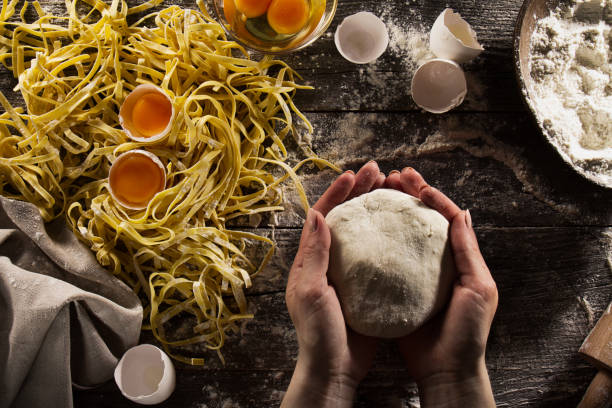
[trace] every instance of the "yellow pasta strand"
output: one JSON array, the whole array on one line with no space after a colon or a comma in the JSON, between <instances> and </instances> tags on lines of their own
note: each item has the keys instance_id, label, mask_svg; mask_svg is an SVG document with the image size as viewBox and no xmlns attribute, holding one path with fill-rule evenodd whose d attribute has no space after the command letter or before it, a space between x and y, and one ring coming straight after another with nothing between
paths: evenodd
<instances>
[{"instance_id":1,"label":"yellow pasta strand","mask_svg":"<svg viewBox=\"0 0 612 408\"><path fill-rule=\"evenodd\" d=\"M5 110L0 115L0 194L34 203L47 221L64 214L75 232L94 252L99 263L132 287L142 300L146 315L143 327L149 328L174 358L189 364L204 364L202 356L186 356L184 346L199 343L218 353L239 321L252 318L244 291L274 253L274 240L254 233L227 229L226 221L242 216L283 210L282 182L292 179L305 210L309 205L296 173L306 162L339 169L304 149L308 158L292 167L287 162L286 136L299 132L291 115L299 117L311 132L311 125L291 100L297 89L309 89L296 83L297 74L283 62L266 58L255 62L237 43L227 40L222 27L209 17L199 1L200 10L183 10L175 5L146 16L130 26L125 18L160 4L161 0L150 0L130 9L125 1L69 0L65 16L47 15L38 2L32 3L38 19L27 23L27 4L18 12L16 0L3 0L0 15L0 61L19 80L16 88L24 98L25 109L13 107L1 92L0 104ZM168 185L141 211L126 210L114 202L108 191L108 171L113 161L123 152L139 148L155 153L166 166ZM177 117L169 136L154 144L131 142L118 123L118 110L128 93L141 83L154 83L172 96ZM192 335L180 338L167 330L169 321L191 315L194 323ZM257 243L267 249L259 263L245 256L247 245Z\"/></svg>"}]
</instances>

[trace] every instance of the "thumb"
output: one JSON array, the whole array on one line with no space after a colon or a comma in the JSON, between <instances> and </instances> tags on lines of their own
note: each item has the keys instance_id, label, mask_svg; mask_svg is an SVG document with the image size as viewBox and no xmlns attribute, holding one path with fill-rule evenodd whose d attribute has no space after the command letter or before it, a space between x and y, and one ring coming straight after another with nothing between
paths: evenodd
<instances>
[{"instance_id":1,"label":"thumb","mask_svg":"<svg viewBox=\"0 0 612 408\"><path fill-rule=\"evenodd\" d=\"M329 259L329 253L331 242L331 234L323 216L318 210L310 209L308 212L307 219L304 227L305 233L300 250L302 253L302 268L299 279L302 284L307 286L311 283L313 284L320 283L321 279L324 278L327 272Z\"/></svg>"},{"instance_id":2,"label":"thumb","mask_svg":"<svg viewBox=\"0 0 612 408\"><path fill-rule=\"evenodd\" d=\"M468 211L462 211L453 218L450 232L451 244L458 275L461 282L483 281L491 278L489 270L481 254L475 234L472 225L471 217Z\"/></svg>"}]
</instances>

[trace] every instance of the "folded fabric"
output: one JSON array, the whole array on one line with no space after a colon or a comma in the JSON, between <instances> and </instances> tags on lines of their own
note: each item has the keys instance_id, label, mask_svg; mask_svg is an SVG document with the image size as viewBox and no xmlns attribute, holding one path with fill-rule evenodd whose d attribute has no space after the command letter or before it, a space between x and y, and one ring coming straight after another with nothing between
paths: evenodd
<instances>
[{"instance_id":1,"label":"folded fabric","mask_svg":"<svg viewBox=\"0 0 612 408\"><path fill-rule=\"evenodd\" d=\"M142 319L142 307L138 298L128 287L99 265L90 250L77 240L61 218L45 226L36 207L27 203L0 197L0 408L11 407L37 408L72 407L72 385L80 387L94 387L112 378L114 368L124 351L138 343Z\"/></svg>"}]
</instances>

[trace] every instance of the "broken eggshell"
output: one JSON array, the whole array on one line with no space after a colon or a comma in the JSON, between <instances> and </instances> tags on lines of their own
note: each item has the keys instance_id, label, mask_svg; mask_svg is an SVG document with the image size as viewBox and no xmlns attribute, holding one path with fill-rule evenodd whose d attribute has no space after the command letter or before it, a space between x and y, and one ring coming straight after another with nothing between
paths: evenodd
<instances>
[{"instance_id":1,"label":"broken eggshell","mask_svg":"<svg viewBox=\"0 0 612 408\"><path fill-rule=\"evenodd\" d=\"M166 170L158 157L153 153L143 150L137 149L123 153L115 159L109 171L109 190L110 194L115 201L124 207L133 210L141 210L147 208L149 201L136 203L127 201L128 200L122 198L122 194L115 187L115 180L123 176L118 171L124 161L136 156L140 155L150 160L153 165L148 167L153 167L159 171L158 177L159 179L159 189L155 194L163 190L166 184ZM139 182L141 186L146 180L151 180L151 175L137 175L131 174L131 178L140 177ZM151 199L155 196L153 195Z\"/></svg>"},{"instance_id":2,"label":"broken eggshell","mask_svg":"<svg viewBox=\"0 0 612 408\"><path fill-rule=\"evenodd\" d=\"M452 9L447 8L438 17L432 27L430 34L430 48L435 55L439 58L452 60L459 63L467 62L473 59L481 53L484 49L478 42L476 33L466 21L461 17L459 13L455 13Z\"/></svg>"},{"instance_id":3,"label":"broken eggshell","mask_svg":"<svg viewBox=\"0 0 612 408\"><path fill-rule=\"evenodd\" d=\"M463 101L467 93L467 85L464 73L460 66L454 61L442 59L434 59L426 62L418 68L413 77L411 85L411 91L413 99L417 105L426 111L439 114L444 113L460 105Z\"/></svg>"},{"instance_id":4,"label":"broken eggshell","mask_svg":"<svg viewBox=\"0 0 612 408\"><path fill-rule=\"evenodd\" d=\"M142 344L129 349L123 356L115 369L114 375L115 381L124 396L134 402L145 405L151 405L158 404L166 400L174 391L176 383L176 376L174 367L168 355L154 345Z\"/></svg>"},{"instance_id":5,"label":"broken eggshell","mask_svg":"<svg viewBox=\"0 0 612 408\"><path fill-rule=\"evenodd\" d=\"M346 17L336 29L334 40L339 53L346 59L351 62L358 64L364 64L372 62L382 55L388 46L389 38L385 24L375 15L369 12L360 12L353 15Z\"/></svg>"},{"instance_id":6,"label":"broken eggshell","mask_svg":"<svg viewBox=\"0 0 612 408\"><path fill-rule=\"evenodd\" d=\"M141 84L134 88L126 98L121 106L119 113L119 123L130 139L139 142L154 142L160 140L169 133L172 127L175 115L175 111L172 100L168 94L163 89L151 84ZM170 109L170 115L168 115L166 126L162 129L154 134L150 135L145 134L139 129L137 124L134 119L135 108L140 99L151 94L160 95L164 103L163 109ZM154 111L148 114L155 114Z\"/></svg>"}]
</instances>

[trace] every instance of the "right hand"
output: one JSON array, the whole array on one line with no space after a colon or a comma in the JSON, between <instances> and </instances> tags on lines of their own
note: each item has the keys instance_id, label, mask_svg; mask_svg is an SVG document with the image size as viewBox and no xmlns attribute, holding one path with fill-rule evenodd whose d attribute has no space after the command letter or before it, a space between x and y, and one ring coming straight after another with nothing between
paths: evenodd
<instances>
[{"instance_id":1,"label":"right hand","mask_svg":"<svg viewBox=\"0 0 612 408\"><path fill-rule=\"evenodd\" d=\"M457 273L456 281L447 308L415 332L398 340L399 349L408 365L408 371L418 384L422 403L427 406L495 406L484 359L487 340L498 301L498 294L495 282L481 254L473 228L469 211L463 211L440 191L428 185L419 173L409 167L398 173L389 174L385 182L385 187L401 190L420 199L427 205L441 213L451 223L450 237Z\"/></svg>"}]
</instances>

